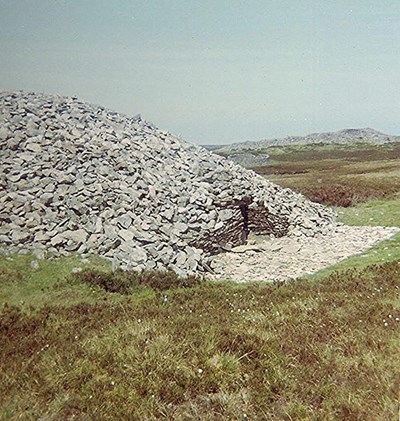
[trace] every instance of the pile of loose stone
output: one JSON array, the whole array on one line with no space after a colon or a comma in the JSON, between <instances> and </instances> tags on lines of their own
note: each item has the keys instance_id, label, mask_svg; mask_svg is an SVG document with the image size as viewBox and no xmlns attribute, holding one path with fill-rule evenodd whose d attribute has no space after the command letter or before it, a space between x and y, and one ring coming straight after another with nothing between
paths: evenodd
<instances>
[{"instance_id":1,"label":"pile of loose stone","mask_svg":"<svg viewBox=\"0 0 400 421\"><path fill-rule=\"evenodd\" d=\"M330 230L335 225L333 212L287 189L282 188L229 161L156 128L138 116L132 118L73 98L20 92L2 92L0 96L0 145L1 149L0 208L0 244L9 248L30 248L47 251L57 255L72 252L83 254L94 253L109 258L124 269L172 269L180 275L217 269L218 264L213 256L220 252L245 243L249 234L253 233L275 237L292 236L313 236Z\"/></svg>"},{"instance_id":2,"label":"pile of loose stone","mask_svg":"<svg viewBox=\"0 0 400 421\"><path fill-rule=\"evenodd\" d=\"M383 240L387 240L400 231L399 227L365 226L354 226L338 225L323 235L317 235L313 237L284 237L275 239L263 238L263 236L256 236L248 240L248 244L232 248L230 252L218 256L221 266L220 270L213 275L213 279L227 279L239 282L256 281L283 281L315 273L322 269L333 265L353 255L364 252Z\"/></svg>"},{"instance_id":3,"label":"pile of loose stone","mask_svg":"<svg viewBox=\"0 0 400 421\"><path fill-rule=\"evenodd\" d=\"M231 154L223 154L221 155L232 161L246 168L250 168L254 167L261 166L268 164L269 160L269 155L265 153L253 153L245 151L243 152L238 151Z\"/></svg>"}]
</instances>

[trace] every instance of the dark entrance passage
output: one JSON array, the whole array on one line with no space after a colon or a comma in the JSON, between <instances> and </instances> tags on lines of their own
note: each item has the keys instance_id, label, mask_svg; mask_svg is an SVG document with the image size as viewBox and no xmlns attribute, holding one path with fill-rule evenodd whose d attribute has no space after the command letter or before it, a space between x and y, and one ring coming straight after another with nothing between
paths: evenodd
<instances>
[{"instance_id":1,"label":"dark entrance passage","mask_svg":"<svg viewBox=\"0 0 400 421\"><path fill-rule=\"evenodd\" d=\"M230 209L233 214L232 218L224 223L222 227L214 231L209 231L205 232L195 241L191 245L202 249L209 254L216 254L227 250L232 247L245 244L250 232L259 235L273 235L280 238L288 233L289 223L287 218L271 212L266 208L262 202L254 202L251 197L244 197L242 200L220 206L219 209Z\"/></svg>"}]
</instances>

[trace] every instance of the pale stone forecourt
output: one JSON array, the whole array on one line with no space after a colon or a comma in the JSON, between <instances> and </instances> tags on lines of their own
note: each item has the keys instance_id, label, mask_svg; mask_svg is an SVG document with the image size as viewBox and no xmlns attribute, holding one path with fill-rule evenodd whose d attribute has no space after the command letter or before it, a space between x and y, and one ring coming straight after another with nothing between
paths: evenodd
<instances>
[{"instance_id":1,"label":"pale stone forecourt","mask_svg":"<svg viewBox=\"0 0 400 421\"><path fill-rule=\"evenodd\" d=\"M234 163L159 129L139 116L129 117L73 98L16 91L0 93L0 144L1 148L0 243L3 250L33 250L58 255L74 252L84 255L94 253L111 260L122 269L171 269L181 275L206 272L211 276L242 280L248 278L271 280L278 276L276 266L282 266L282 278L294 277L289 268L293 266L294 276L301 275L298 262L291 263L295 254L308 267L319 267L360 251L394 234L397 229L369 227L360 229L337 226L333 210L311 202L300 195L276 185ZM247 239L255 235L270 238L263 242L262 251L248 250L241 253L225 253L231 249L248 243ZM247 270L242 261L244 254L251 267ZM343 248L332 246L340 237ZM329 242L333 244L328 253L323 251ZM301 247L294 254L293 244ZM303 252L311 247L316 253Z\"/></svg>"}]
</instances>

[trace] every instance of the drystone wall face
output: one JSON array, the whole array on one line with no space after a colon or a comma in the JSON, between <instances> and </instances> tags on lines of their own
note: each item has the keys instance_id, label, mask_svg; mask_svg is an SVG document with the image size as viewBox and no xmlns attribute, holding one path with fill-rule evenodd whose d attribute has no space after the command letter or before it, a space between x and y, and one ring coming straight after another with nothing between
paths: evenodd
<instances>
[{"instance_id":1,"label":"drystone wall face","mask_svg":"<svg viewBox=\"0 0 400 421\"><path fill-rule=\"evenodd\" d=\"M287 217L271 214L262 202L254 202L252 197L245 196L242 200L227 204L223 209L225 213L221 212L224 217L231 216L229 224L225 224L220 228L197 239L194 244L198 247L206 251L210 254L215 254L224 251L228 251L233 247L241 245L245 243L250 232L260 235L269 235L278 238L287 235L289 230L289 223Z\"/></svg>"},{"instance_id":2,"label":"drystone wall face","mask_svg":"<svg viewBox=\"0 0 400 421\"><path fill-rule=\"evenodd\" d=\"M72 252L97 254L113 260L124 269L171 269L182 275L207 270L213 267L212 255L233 246L244 243L250 231L276 235L313 235L330 229L334 223L333 212L319 205L311 203L302 196L273 184L252 172L155 127L138 116L131 118L73 98L18 92L2 92L0 96L0 145L1 149L0 204L0 243L4 246L42 249L56 254Z\"/></svg>"}]
</instances>

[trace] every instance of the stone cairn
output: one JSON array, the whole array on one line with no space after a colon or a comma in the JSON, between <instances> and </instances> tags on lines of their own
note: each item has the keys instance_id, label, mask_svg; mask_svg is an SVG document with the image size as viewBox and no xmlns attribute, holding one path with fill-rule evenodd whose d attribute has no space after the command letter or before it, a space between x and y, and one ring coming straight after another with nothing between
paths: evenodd
<instances>
[{"instance_id":1,"label":"stone cairn","mask_svg":"<svg viewBox=\"0 0 400 421\"><path fill-rule=\"evenodd\" d=\"M313 236L331 228L335 222L332 211L310 201L288 189L284 189L226 159L222 158L155 127L138 116L132 118L73 98L20 92L1 92L0 97L0 136L1 158L0 193L0 244L8 249L38 249L58 255L74 252L84 255L94 253L112 260L122 269L143 270L147 269L172 270L181 275L214 270L216 265L213 255L245 243L250 232L278 237L286 235Z\"/></svg>"}]
</instances>

